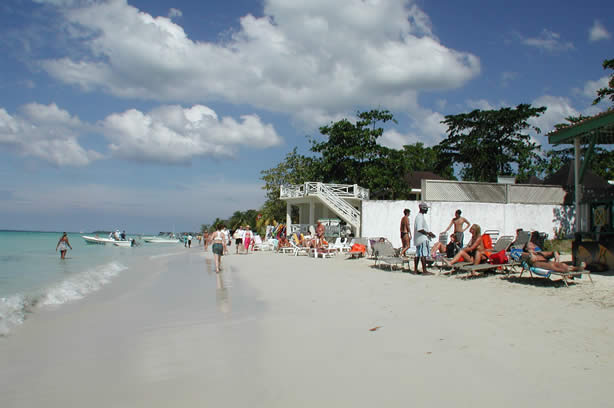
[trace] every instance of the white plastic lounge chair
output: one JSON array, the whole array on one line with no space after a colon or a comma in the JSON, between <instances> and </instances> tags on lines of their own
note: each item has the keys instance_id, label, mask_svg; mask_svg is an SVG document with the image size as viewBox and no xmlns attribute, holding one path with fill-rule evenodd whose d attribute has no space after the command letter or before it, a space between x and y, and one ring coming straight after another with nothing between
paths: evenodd
<instances>
[{"instance_id":1,"label":"white plastic lounge chair","mask_svg":"<svg viewBox=\"0 0 614 408\"><path fill-rule=\"evenodd\" d=\"M309 255L309 250L310 248L298 246L292 241L291 239L290 244L293 250L292 254L295 256L302 255Z\"/></svg>"},{"instance_id":2,"label":"white plastic lounge chair","mask_svg":"<svg viewBox=\"0 0 614 408\"><path fill-rule=\"evenodd\" d=\"M351 248L347 243L346 241L339 237L337 237L334 243L330 245L329 246L330 249L334 249L340 252L348 252Z\"/></svg>"}]
</instances>

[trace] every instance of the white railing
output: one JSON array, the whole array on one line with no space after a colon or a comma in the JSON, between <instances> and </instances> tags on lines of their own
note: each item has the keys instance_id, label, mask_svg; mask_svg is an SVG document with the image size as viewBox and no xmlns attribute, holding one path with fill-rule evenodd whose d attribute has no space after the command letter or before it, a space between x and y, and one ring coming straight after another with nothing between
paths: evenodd
<instances>
[{"instance_id":1,"label":"white railing","mask_svg":"<svg viewBox=\"0 0 614 408\"><path fill-rule=\"evenodd\" d=\"M347 198L353 198L365 200L369 200L369 190L354 184L355 185L339 184L330 184L315 182L305 182L304 184L296 185L284 185L280 186L280 198L295 198L304 197L311 194L318 194L321 185L325 186L338 197Z\"/></svg>"},{"instance_id":2,"label":"white railing","mask_svg":"<svg viewBox=\"0 0 614 408\"><path fill-rule=\"evenodd\" d=\"M322 183L317 183L317 190L315 194L330 207L343 219L357 229L359 229L360 221L360 212L346 201L336 194L337 193L326 185Z\"/></svg>"}]
</instances>

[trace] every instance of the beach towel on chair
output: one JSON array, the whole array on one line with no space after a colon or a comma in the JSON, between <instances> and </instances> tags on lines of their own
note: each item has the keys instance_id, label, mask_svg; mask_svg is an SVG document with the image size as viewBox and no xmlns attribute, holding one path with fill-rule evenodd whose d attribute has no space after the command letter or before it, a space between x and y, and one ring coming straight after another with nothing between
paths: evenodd
<instances>
[{"instance_id":1,"label":"beach towel on chair","mask_svg":"<svg viewBox=\"0 0 614 408\"><path fill-rule=\"evenodd\" d=\"M493 254L489 255L489 260L491 264L505 264L509 261L507 256L505 250L502 250L498 252Z\"/></svg>"}]
</instances>

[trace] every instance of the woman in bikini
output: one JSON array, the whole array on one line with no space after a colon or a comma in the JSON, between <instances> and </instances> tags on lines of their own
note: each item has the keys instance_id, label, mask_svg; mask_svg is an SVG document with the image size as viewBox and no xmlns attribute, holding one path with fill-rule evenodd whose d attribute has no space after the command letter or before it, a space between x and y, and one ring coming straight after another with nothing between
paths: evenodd
<instances>
[{"instance_id":1,"label":"woman in bikini","mask_svg":"<svg viewBox=\"0 0 614 408\"><path fill-rule=\"evenodd\" d=\"M473 224L470 228L470 233L473 235L469 243L466 247L462 249L453 257L451 261L447 262L449 266L450 266L459 261L461 258L476 265L482 262L486 258L484 245L482 239L481 228L478 224Z\"/></svg>"},{"instance_id":2,"label":"woman in bikini","mask_svg":"<svg viewBox=\"0 0 614 408\"><path fill-rule=\"evenodd\" d=\"M59 240L56 246L56 253L59 247L60 251L61 257L61 259L65 259L66 254L69 247L72 251L72 247L69 242L66 231L65 231Z\"/></svg>"},{"instance_id":3,"label":"woman in bikini","mask_svg":"<svg viewBox=\"0 0 614 408\"><path fill-rule=\"evenodd\" d=\"M219 273L221 269L221 257L226 251L226 241L225 236L223 232L224 224L218 224L215 231L210 235L210 239L212 244L212 251L214 255L214 259L216 271L216 273Z\"/></svg>"}]
</instances>

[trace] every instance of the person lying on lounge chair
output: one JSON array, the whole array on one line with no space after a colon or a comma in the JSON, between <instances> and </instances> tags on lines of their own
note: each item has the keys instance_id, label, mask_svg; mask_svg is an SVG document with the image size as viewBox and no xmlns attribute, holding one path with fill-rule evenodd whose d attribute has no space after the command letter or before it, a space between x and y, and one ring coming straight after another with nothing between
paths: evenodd
<instances>
[{"instance_id":1,"label":"person lying on lounge chair","mask_svg":"<svg viewBox=\"0 0 614 408\"><path fill-rule=\"evenodd\" d=\"M444 261L450 266L462 259L477 265L478 264L487 259L481 233L481 227L477 224L473 224L469 230L472 235L472 237L468 245L457 253L449 262Z\"/></svg>"},{"instance_id":2,"label":"person lying on lounge chair","mask_svg":"<svg viewBox=\"0 0 614 408\"><path fill-rule=\"evenodd\" d=\"M534 243L529 242L525 245L523 257L530 265L539 268L565 273L572 271L580 271L584 270L585 265L583 261L579 267L571 266L565 263L560 262L559 257L560 256L558 252L548 251L537 251ZM550 260L554 257L554 261Z\"/></svg>"}]
</instances>

